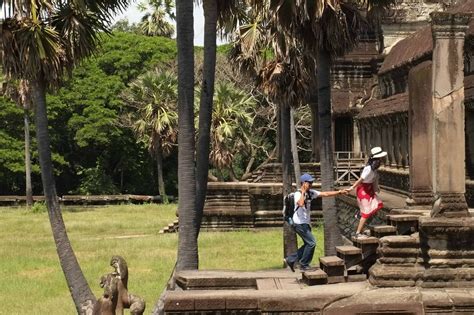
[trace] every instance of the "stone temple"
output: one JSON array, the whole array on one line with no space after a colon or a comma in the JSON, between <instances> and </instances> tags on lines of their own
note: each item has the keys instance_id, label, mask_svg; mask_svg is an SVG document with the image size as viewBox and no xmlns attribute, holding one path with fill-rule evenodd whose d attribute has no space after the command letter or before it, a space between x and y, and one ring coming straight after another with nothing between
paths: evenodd
<instances>
[{"instance_id":1,"label":"stone temple","mask_svg":"<svg viewBox=\"0 0 474 315\"><path fill-rule=\"evenodd\" d=\"M371 147L380 146L388 153L385 166L380 169L381 196L386 206L371 223L371 238L350 241L350 233L354 231L354 214L357 204L354 195L337 197L340 230L347 238L347 244L337 247L337 256L321 257L318 270L297 273L284 269L253 272L213 271L189 271L177 273L154 310L156 314L454 314L474 314L474 220L469 209L474 206L474 142L474 0L399 0L383 20L381 29L366 32L355 50L334 62L332 77L332 90L334 146L336 152L350 152L349 160L361 163ZM203 228L225 228L281 226L281 170L278 164L269 164L244 183L210 183ZM318 176L318 163L302 165L302 170ZM313 212L320 215L321 204L314 203ZM357 176L356 168L343 170Z\"/></svg>"}]
</instances>

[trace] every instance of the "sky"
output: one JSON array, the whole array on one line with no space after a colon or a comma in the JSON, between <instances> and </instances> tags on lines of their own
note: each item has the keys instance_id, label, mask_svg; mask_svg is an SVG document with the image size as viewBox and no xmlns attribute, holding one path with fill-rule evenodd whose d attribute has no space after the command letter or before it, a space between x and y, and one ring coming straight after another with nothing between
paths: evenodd
<instances>
[{"instance_id":1,"label":"sky","mask_svg":"<svg viewBox=\"0 0 474 315\"><path fill-rule=\"evenodd\" d=\"M202 6L195 4L194 9L194 44L197 46L203 46L204 38L204 19ZM129 20L129 22L134 23L139 22L141 17L143 14L137 8L137 4L140 2L136 0L131 3L131 4L127 11L120 15L116 16L116 21L125 18ZM218 38L217 43L218 45L224 43L223 41Z\"/></svg>"}]
</instances>

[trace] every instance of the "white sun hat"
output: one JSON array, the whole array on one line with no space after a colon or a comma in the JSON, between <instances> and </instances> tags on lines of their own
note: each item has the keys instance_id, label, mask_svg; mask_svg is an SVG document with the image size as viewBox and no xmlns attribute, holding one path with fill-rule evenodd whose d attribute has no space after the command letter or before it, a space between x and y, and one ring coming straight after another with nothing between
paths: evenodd
<instances>
[{"instance_id":1,"label":"white sun hat","mask_svg":"<svg viewBox=\"0 0 474 315\"><path fill-rule=\"evenodd\" d=\"M371 153L370 157L373 158L381 158L387 156L387 152L383 151L381 147L375 147L371 149Z\"/></svg>"}]
</instances>

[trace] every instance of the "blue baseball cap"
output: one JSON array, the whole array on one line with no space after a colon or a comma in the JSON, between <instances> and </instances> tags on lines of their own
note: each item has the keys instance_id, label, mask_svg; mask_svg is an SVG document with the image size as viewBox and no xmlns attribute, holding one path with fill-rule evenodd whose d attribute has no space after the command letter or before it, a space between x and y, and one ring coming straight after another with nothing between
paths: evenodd
<instances>
[{"instance_id":1,"label":"blue baseball cap","mask_svg":"<svg viewBox=\"0 0 474 315\"><path fill-rule=\"evenodd\" d=\"M301 183L306 182L313 182L315 180L312 176L307 173L303 174L300 178L300 181Z\"/></svg>"}]
</instances>

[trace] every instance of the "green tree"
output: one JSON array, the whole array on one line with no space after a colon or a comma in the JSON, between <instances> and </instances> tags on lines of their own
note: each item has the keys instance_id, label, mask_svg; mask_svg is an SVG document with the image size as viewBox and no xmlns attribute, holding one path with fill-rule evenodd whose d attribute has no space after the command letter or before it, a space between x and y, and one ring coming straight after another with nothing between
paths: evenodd
<instances>
[{"instance_id":1,"label":"green tree","mask_svg":"<svg viewBox=\"0 0 474 315\"><path fill-rule=\"evenodd\" d=\"M158 190L164 203L168 203L163 176L163 156L171 153L172 146L176 144L178 119L177 114L177 80L176 75L168 71L162 71L158 69L146 73L131 83L129 88L124 94L124 100L132 109L126 117L126 124L132 128L139 141L146 144L149 151L156 160L158 179Z\"/></svg>"},{"instance_id":2,"label":"green tree","mask_svg":"<svg viewBox=\"0 0 474 315\"><path fill-rule=\"evenodd\" d=\"M111 13L124 6L126 2L114 1L98 1L91 3L81 3L61 1L45 1L34 3L7 0L0 2L0 9L8 7L7 16L2 25L2 41L4 53L3 65L6 76L27 81L35 109L36 133L43 186L50 221L60 263L78 313L84 313L91 310L96 300L82 272L67 235L58 200L52 162L46 103L46 92L48 88L58 86L64 76L82 59L91 55L99 41L98 32L107 31L105 23L110 21Z\"/></svg>"},{"instance_id":3,"label":"green tree","mask_svg":"<svg viewBox=\"0 0 474 315\"><path fill-rule=\"evenodd\" d=\"M174 6L173 0L147 0L142 2L138 6L139 10L145 13L141 19L141 22L137 25L141 33L148 36L161 36L170 38L174 33L174 26L166 19L173 20L175 17L173 12Z\"/></svg>"},{"instance_id":4,"label":"green tree","mask_svg":"<svg viewBox=\"0 0 474 315\"><path fill-rule=\"evenodd\" d=\"M233 166L235 155L240 151L245 150L245 147L249 145L252 131L253 113L252 109L256 106L257 102L255 98L243 91L239 90L230 83L220 82L217 86L214 98L214 103L211 124L211 149L209 159L211 164L220 169L228 169L233 180L238 180L238 177L235 173Z\"/></svg>"}]
</instances>

